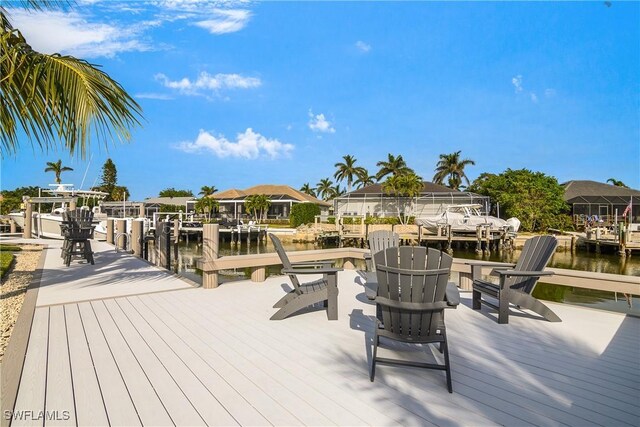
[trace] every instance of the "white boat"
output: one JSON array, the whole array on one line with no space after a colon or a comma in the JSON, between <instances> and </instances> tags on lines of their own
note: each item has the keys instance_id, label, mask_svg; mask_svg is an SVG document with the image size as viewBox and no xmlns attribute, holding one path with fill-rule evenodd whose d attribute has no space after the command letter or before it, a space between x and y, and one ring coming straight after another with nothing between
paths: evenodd
<instances>
[{"instance_id":1,"label":"white boat","mask_svg":"<svg viewBox=\"0 0 640 427\"><path fill-rule=\"evenodd\" d=\"M457 205L442 205L437 214L416 218L415 223L425 228L430 231L435 231L440 227L444 228L450 224L453 232L476 232L477 226L486 226L495 231L503 230L508 232L517 233L521 222L516 218L511 218L504 220L493 216L481 214L481 210L482 206L478 204L461 204Z\"/></svg>"},{"instance_id":2,"label":"white boat","mask_svg":"<svg viewBox=\"0 0 640 427\"><path fill-rule=\"evenodd\" d=\"M32 198L29 200L34 205L40 203L52 204L52 208L50 212L43 213L38 211L32 212L31 223L31 233L33 237L40 238L62 239L60 224L62 223L62 213L67 209L69 201L76 200L76 205L79 198L81 202L86 203L88 199L101 200L106 197L107 193L96 191L74 189L72 184L50 184L56 188L48 190L41 190L49 195L47 196ZM20 228L24 228L26 220L26 212L10 212L9 217L14 220ZM93 209L95 222L102 220L99 207L95 206ZM84 205L80 209L90 209L88 206Z\"/></svg>"}]
</instances>

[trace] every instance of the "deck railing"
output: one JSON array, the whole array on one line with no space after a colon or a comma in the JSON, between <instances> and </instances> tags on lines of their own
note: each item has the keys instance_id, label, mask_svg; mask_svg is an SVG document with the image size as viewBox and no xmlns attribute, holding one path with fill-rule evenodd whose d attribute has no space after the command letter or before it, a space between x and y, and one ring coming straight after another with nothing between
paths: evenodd
<instances>
[{"instance_id":1,"label":"deck railing","mask_svg":"<svg viewBox=\"0 0 640 427\"><path fill-rule=\"evenodd\" d=\"M266 278L266 267L276 265L281 265L281 261L276 253L228 256L218 258L218 240L217 225L205 225L203 240L204 252L204 258L196 264L203 272L203 288L214 288L218 286L218 275L221 270L237 268L249 268L251 273L251 280L255 282L263 282ZM589 272L557 268L547 268L556 274L544 278L545 283L606 291L640 295L640 277L603 273ZM370 251L366 249L344 247L340 248L287 252L291 262L302 262L340 259L344 261L344 269L355 269L356 260L364 260L365 256ZM464 290L470 290L473 276L490 274L490 267L472 269L468 259L454 258L452 272L457 274L459 278L459 286Z\"/></svg>"}]
</instances>

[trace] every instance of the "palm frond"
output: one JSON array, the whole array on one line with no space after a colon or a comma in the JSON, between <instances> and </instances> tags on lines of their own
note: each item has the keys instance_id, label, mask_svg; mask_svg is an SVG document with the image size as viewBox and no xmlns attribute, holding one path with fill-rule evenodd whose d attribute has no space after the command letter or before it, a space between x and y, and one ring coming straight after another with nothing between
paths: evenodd
<instances>
[{"instance_id":1,"label":"palm frond","mask_svg":"<svg viewBox=\"0 0 640 427\"><path fill-rule=\"evenodd\" d=\"M96 139L106 142L113 139L128 141L131 135L129 129L140 124L141 108L122 86L94 65L83 60L58 54L48 55L34 51L18 30L2 27L0 37L0 94L3 100L0 106L0 121L3 131L0 137L0 153L4 155L16 153L19 147L18 132L21 127L33 144L37 144L43 150L48 150L60 143L72 155L78 152L83 159L92 140ZM3 22L8 20L0 10Z\"/></svg>"}]
</instances>

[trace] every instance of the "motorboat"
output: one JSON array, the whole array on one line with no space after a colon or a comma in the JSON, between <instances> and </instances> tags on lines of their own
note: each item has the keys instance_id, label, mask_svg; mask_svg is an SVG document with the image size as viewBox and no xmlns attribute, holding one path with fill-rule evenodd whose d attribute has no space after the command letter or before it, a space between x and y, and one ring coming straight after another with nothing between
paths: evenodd
<instances>
[{"instance_id":1,"label":"motorboat","mask_svg":"<svg viewBox=\"0 0 640 427\"><path fill-rule=\"evenodd\" d=\"M105 198L107 193L98 191L74 189L73 184L51 184L49 185L56 188L48 189L43 189L42 192L49 195L28 199L31 204L51 204L51 211L43 213L39 210L32 213L31 222L31 232L33 237L41 238L64 239L61 233L60 225L63 220L63 212L66 211L72 201L77 202L81 198L82 205L79 209L92 209L85 204L91 199L96 202ZM10 213L9 216L20 228L24 228L26 221L26 213L24 211ZM96 223L102 219L99 206L93 206L94 220Z\"/></svg>"},{"instance_id":2,"label":"motorboat","mask_svg":"<svg viewBox=\"0 0 640 427\"><path fill-rule=\"evenodd\" d=\"M459 204L457 205L445 205L441 206L436 214L423 216L416 218L415 223L425 228L430 231L435 231L439 228L445 228L450 225L452 232L465 233L476 232L478 226L483 226L488 227L493 231L505 231L513 233L517 233L521 222L516 218L510 218L505 220L482 213L480 204Z\"/></svg>"}]
</instances>

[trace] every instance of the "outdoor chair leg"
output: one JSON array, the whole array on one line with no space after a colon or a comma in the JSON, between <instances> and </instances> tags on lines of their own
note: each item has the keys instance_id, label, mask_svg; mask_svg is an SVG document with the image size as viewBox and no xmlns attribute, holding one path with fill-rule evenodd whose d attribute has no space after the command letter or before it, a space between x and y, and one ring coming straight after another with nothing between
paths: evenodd
<instances>
[{"instance_id":1,"label":"outdoor chair leg","mask_svg":"<svg viewBox=\"0 0 640 427\"><path fill-rule=\"evenodd\" d=\"M481 309L481 292L479 291L473 290L472 295L472 309L477 310Z\"/></svg>"},{"instance_id":2,"label":"outdoor chair leg","mask_svg":"<svg viewBox=\"0 0 640 427\"><path fill-rule=\"evenodd\" d=\"M510 301L522 308L531 310L541 316L548 321L553 322L561 322L562 320L547 306L537 299L530 295L516 291L511 291L510 296Z\"/></svg>"},{"instance_id":3,"label":"outdoor chair leg","mask_svg":"<svg viewBox=\"0 0 640 427\"><path fill-rule=\"evenodd\" d=\"M330 274L327 279L328 284L327 287L327 299L326 304L327 310L328 320L338 320L338 297L337 278L337 274Z\"/></svg>"},{"instance_id":4,"label":"outdoor chair leg","mask_svg":"<svg viewBox=\"0 0 640 427\"><path fill-rule=\"evenodd\" d=\"M373 343L372 359L371 363L370 380L372 382L374 381L376 364L377 352L377 348L379 344L378 328L378 324L375 327Z\"/></svg>"},{"instance_id":5,"label":"outdoor chair leg","mask_svg":"<svg viewBox=\"0 0 640 427\"><path fill-rule=\"evenodd\" d=\"M449 356L448 347L446 337L446 335L444 335L444 341L440 344L443 348L444 356L445 360L447 388L450 394L451 393L453 392L452 387L451 372Z\"/></svg>"},{"instance_id":6,"label":"outdoor chair leg","mask_svg":"<svg viewBox=\"0 0 640 427\"><path fill-rule=\"evenodd\" d=\"M498 296L498 324L508 324L509 320L509 288L504 285L504 279L503 277Z\"/></svg>"}]
</instances>

